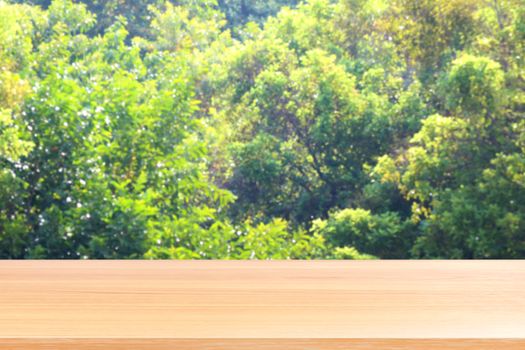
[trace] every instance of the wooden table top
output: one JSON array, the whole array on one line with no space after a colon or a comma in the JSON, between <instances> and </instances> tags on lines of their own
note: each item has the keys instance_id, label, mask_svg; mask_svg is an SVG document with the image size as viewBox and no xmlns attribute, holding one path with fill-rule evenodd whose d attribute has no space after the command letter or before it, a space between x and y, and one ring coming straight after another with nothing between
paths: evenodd
<instances>
[{"instance_id":1,"label":"wooden table top","mask_svg":"<svg viewBox=\"0 0 525 350\"><path fill-rule=\"evenodd\" d=\"M0 349L216 349L497 349L525 349L525 261L172 261L0 261Z\"/></svg>"}]
</instances>

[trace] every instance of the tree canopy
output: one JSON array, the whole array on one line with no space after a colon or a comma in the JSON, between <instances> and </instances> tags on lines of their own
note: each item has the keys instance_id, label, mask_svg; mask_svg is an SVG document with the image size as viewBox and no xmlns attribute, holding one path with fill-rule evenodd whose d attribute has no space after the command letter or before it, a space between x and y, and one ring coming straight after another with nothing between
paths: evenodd
<instances>
[{"instance_id":1,"label":"tree canopy","mask_svg":"<svg viewBox=\"0 0 525 350\"><path fill-rule=\"evenodd\" d=\"M447 258L525 258L525 6L521 0L305 0L246 1L242 0L118 1L0 1L0 258L297 259Z\"/></svg>"}]
</instances>

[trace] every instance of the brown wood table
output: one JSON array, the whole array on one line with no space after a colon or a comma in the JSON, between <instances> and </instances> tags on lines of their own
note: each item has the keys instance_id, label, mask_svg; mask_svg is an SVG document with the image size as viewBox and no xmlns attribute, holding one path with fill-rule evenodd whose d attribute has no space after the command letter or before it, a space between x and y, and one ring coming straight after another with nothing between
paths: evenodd
<instances>
[{"instance_id":1,"label":"brown wood table","mask_svg":"<svg viewBox=\"0 0 525 350\"><path fill-rule=\"evenodd\" d=\"M193 349L197 350L248 349L373 349L377 350L396 349L525 349L525 261L183 261L0 261L0 349Z\"/></svg>"}]
</instances>

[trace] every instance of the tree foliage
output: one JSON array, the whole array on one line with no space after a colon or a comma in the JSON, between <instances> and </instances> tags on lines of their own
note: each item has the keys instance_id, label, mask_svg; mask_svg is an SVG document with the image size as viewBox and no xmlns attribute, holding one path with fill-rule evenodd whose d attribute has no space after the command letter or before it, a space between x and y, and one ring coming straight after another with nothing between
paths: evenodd
<instances>
[{"instance_id":1,"label":"tree foliage","mask_svg":"<svg viewBox=\"0 0 525 350\"><path fill-rule=\"evenodd\" d=\"M406 258L525 258L525 78L524 74L525 8L520 0L475 1L471 0L370 0L246 1L242 0L176 1L0 1L0 258L333 259Z\"/></svg>"}]
</instances>

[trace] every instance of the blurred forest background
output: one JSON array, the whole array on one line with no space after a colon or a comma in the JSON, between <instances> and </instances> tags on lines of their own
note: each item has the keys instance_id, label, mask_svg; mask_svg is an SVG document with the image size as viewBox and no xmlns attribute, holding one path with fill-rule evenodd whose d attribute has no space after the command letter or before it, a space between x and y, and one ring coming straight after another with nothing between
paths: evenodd
<instances>
[{"instance_id":1,"label":"blurred forest background","mask_svg":"<svg viewBox=\"0 0 525 350\"><path fill-rule=\"evenodd\" d=\"M0 258L297 259L448 258L525 258L525 1L519 0L223 0L0 1Z\"/></svg>"}]
</instances>

